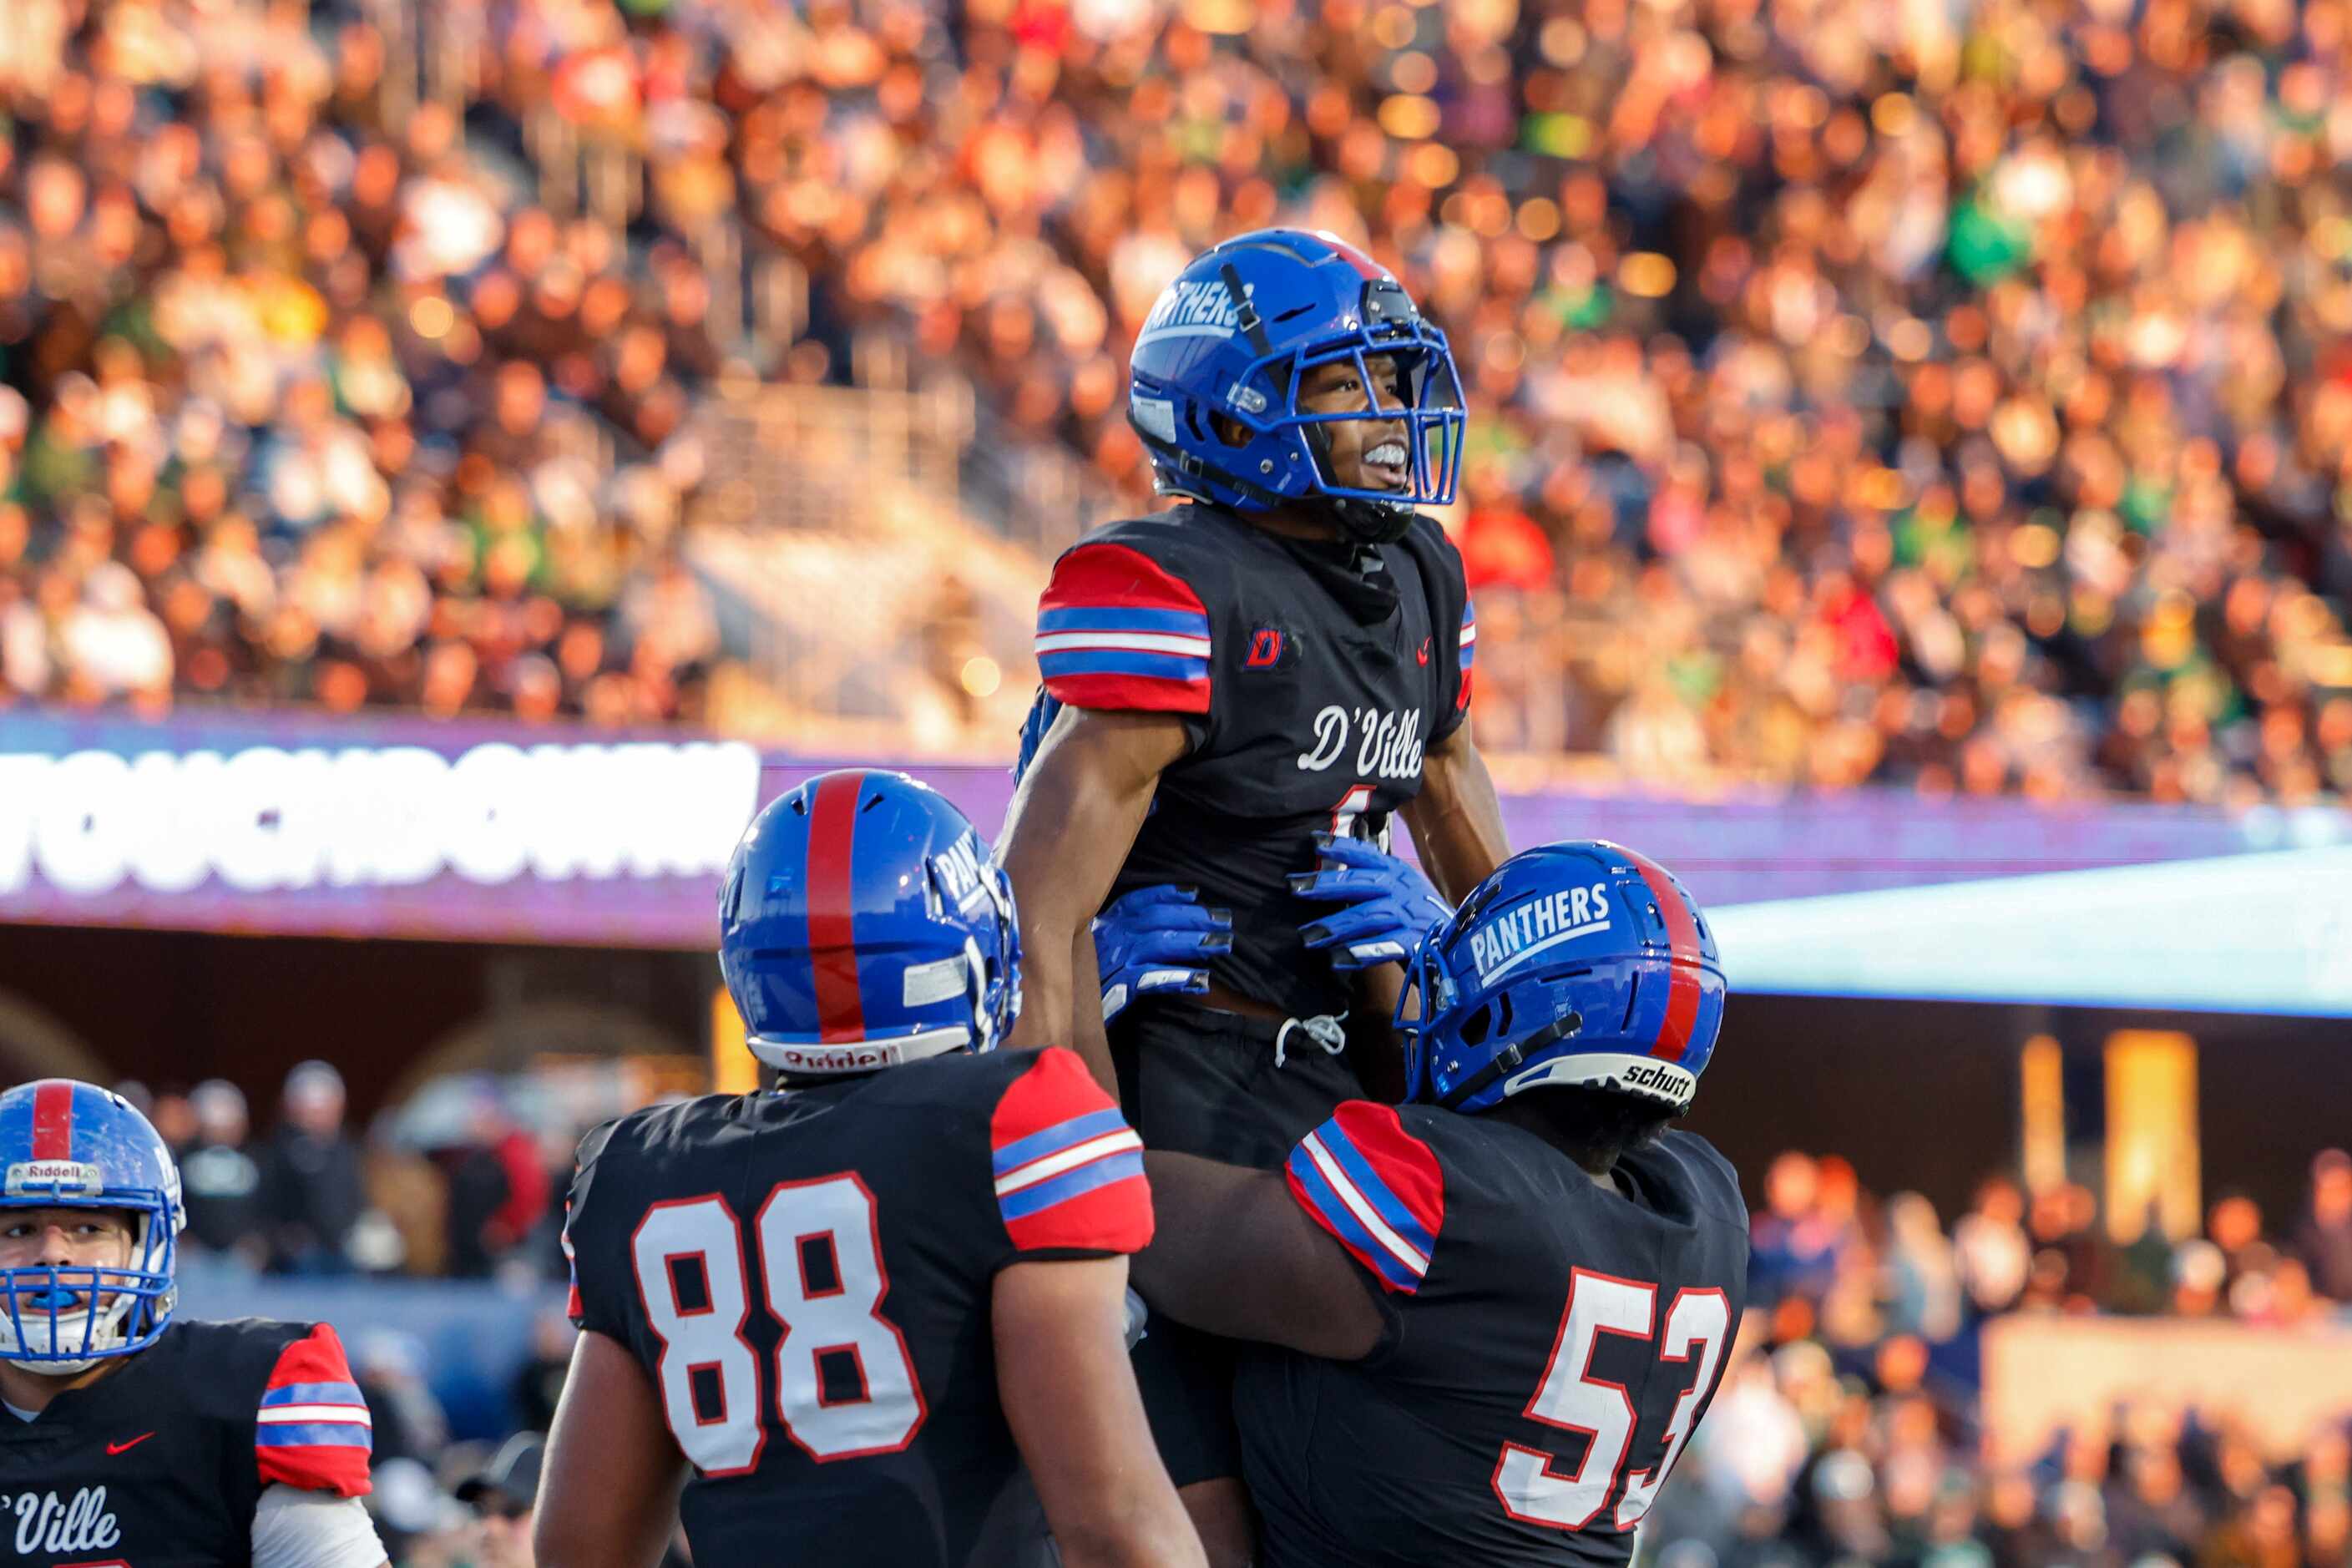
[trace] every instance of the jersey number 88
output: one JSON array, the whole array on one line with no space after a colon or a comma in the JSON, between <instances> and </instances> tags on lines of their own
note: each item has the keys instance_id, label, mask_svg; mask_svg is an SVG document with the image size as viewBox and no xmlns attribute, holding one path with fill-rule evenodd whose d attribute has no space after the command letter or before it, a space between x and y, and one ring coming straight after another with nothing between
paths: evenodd
<instances>
[{"instance_id":1,"label":"jersey number 88","mask_svg":"<svg viewBox=\"0 0 2352 1568\"><path fill-rule=\"evenodd\" d=\"M766 1309L783 1330L775 1356L775 1408L787 1436L818 1463L892 1452L904 1448L922 1425L926 1408L904 1337L879 1309L887 1289L873 1196L854 1173L777 1184L751 1222L756 1266ZM750 1312L741 1225L723 1196L713 1194L653 1205L631 1238L632 1266L647 1321L662 1347L656 1372L667 1423L683 1453L708 1478L754 1470L765 1438L759 1360L741 1332ZM853 1397L829 1397L822 1364L828 1354L849 1356L862 1393ZM684 1302L679 1264L692 1259L704 1284L698 1306ZM817 1251L830 1251L830 1281L813 1283L808 1264ZM712 1402L698 1398L698 1380L716 1393Z\"/></svg>"}]
</instances>

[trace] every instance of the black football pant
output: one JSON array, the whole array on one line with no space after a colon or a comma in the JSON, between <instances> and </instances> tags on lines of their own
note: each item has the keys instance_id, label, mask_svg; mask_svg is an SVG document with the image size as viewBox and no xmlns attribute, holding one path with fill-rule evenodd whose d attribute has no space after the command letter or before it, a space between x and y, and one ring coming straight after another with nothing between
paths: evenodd
<instances>
[{"instance_id":1,"label":"black football pant","mask_svg":"<svg viewBox=\"0 0 2352 1568\"><path fill-rule=\"evenodd\" d=\"M1284 1065L1276 1067L1275 1047L1282 1024L1178 1001L1156 999L1133 1005L1110 1026L1111 1048L1123 1109L1148 1148L1189 1153L1261 1169L1279 1168L1299 1139L1327 1120L1339 1103L1365 1093L1346 1058L1329 1055L1299 1026L1287 1032ZM1241 1475L1240 1450L1231 1405L1235 1344L1154 1315L1133 1357L1139 1385L1159 1449L1176 1486Z\"/></svg>"}]
</instances>

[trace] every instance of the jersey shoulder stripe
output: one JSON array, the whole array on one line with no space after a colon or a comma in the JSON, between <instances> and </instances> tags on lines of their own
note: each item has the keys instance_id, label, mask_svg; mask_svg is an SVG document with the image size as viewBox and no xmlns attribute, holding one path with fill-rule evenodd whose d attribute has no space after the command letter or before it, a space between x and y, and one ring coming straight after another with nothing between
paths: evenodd
<instances>
[{"instance_id":1,"label":"jersey shoulder stripe","mask_svg":"<svg viewBox=\"0 0 2352 1568\"><path fill-rule=\"evenodd\" d=\"M256 1460L261 1483L284 1483L301 1489L331 1492L344 1498L364 1496L370 1489L369 1468L372 1447L372 1418L332 1326L321 1322L284 1348L266 1383L255 1415Z\"/></svg>"},{"instance_id":2,"label":"jersey shoulder stripe","mask_svg":"<svg viewBox=\"0 0 2352 1568\"><path fill-rule=\"evenodd\" d=\"M1295 1199L1389 1289L1408 1294L1417 1291L1430 1267L1444 1220L1444 1179L1434 1152L1402 1126L1393 1107L1349 1100L1297 1144L1288 1159L1285 1173Z\"/></svg>"},{"instance_id":3,"label":"jersey shoulder stripe","mask_svg":"<svg viewBox=\"0 0 2352 1568\"><path fill-rule=\"evenodd\" d=\"M1465 596L1464 612L1458 638L1458 666L1460 672L1460 684L1456 708L1467 708L1470 700L1475 662L1476 632L1474 604Z\"/></svg>"},{"instance_id":4,"label":"jersey shoulder stripe","mask_svg":"<svg viewBox=\"0 0 2352 1568\"><path fill-rule=\"evenodd\" d=\"M1058 560L1041 602L1034 647L1044 684L1053 696L1076 707L1205 713L1210 704L1213 645L1211 618L1198 594L1180 576L1131 545L1098 541L1076 546Z\"/></svg>"},{"instance_id":5,"label":"jersey shoulder stripe","mask_svg":"<svg viewBox=\"0 0 2352 1568\"><path fill-rule=\"evenodd\" d=\"M1017 1250L1078 1250L1108 1253L1137 1251L1150 1240L1152 1219L1139 1139L1073 1053L1048 1048L1005 1088L991 1117L990 1133L994 1194L1008 1234Z\"/></svg>"}]
</instances>

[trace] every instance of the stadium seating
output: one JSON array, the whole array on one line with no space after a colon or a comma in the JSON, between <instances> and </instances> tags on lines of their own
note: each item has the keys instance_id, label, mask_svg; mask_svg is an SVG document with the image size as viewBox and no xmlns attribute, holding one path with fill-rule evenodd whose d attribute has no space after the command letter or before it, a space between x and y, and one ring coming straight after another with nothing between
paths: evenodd
<instances>
[{"instance_id":1,"label":"stadium seating","mask_svg":"<svg viewBox=\"0 0 2352 1568\"><path fill-rule=\"evenodd\" d=\"M2352 395L2338 372L2352 231L2322 174L2352 143L2336 58L2341 7L2176 6L2053 21L2028 9L1627 6L978 3L950 30L926 7L869 0L789 11L708 1L321 9L118 5L20 0L0 69L16 130L0 181L0 681L74 702L275 701L772 724L797 703L709 704L714 667L772 678L746 621L723 637L678 539L730 527L694 419L728 377L919 388L981 411L940 503L946 540L972 518L1042 552L1140 490L1139 452L1121 422L1123 350L1159 283L1192 247L1276 217L1333 227L1395 266L1455 336L1478 413L1469 494L1455 521L1486 608L1494 733L1516 747L1608 754L1629 775L2305 803L2352 785L2352 534L2340 497ZM934 674L925 700L997 747L1002 723Z\"/></svg>"}]
</instances>

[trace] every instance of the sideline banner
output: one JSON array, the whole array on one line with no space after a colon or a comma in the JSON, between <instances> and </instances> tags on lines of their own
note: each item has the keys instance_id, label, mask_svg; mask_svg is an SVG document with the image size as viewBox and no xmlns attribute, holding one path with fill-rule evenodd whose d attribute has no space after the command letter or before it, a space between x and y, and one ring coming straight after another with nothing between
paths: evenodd
<instances>
[{"instance_id":1,"label":"sideline banner","mask_svg":"<svg viewBox=\"0 0 2352 1568\"><path fill-rule=\"evenodd\" d=\"M761 756L743 743L576 735L419 720L337 721L276 715L178 718L161 723L15 713L0 716L0 920L71 924L132 925L265 934L316 934L692 947L709 942L716 879L759 797Z\"/></svg>"},{"instance_id":2,"label":"sideline banner","mask_svg":"<svg viewBox=\"0 0 2352 1568\"><path fill-rule=\"evenodd\" d=\"M818 771L845 763L658 731L619 736L578 727L287 712L183 712L161 721L19 708L0 712L0 921L241 932L704 949L715 942L715 889L735 839L759 805ZM2136 803L1928 800L1888 790L1820 795L1750 790L1678 797L1622 786L1596 791L1524 787L1504 795L1512 843L1591 836L1625 841L1675 869L1708 910L1737 990L2352 1015L2352 815L2330 810L2225 812ZM1012 792L1002 764L910 764L994 837Z\"/></svg>"}]
</instances>

